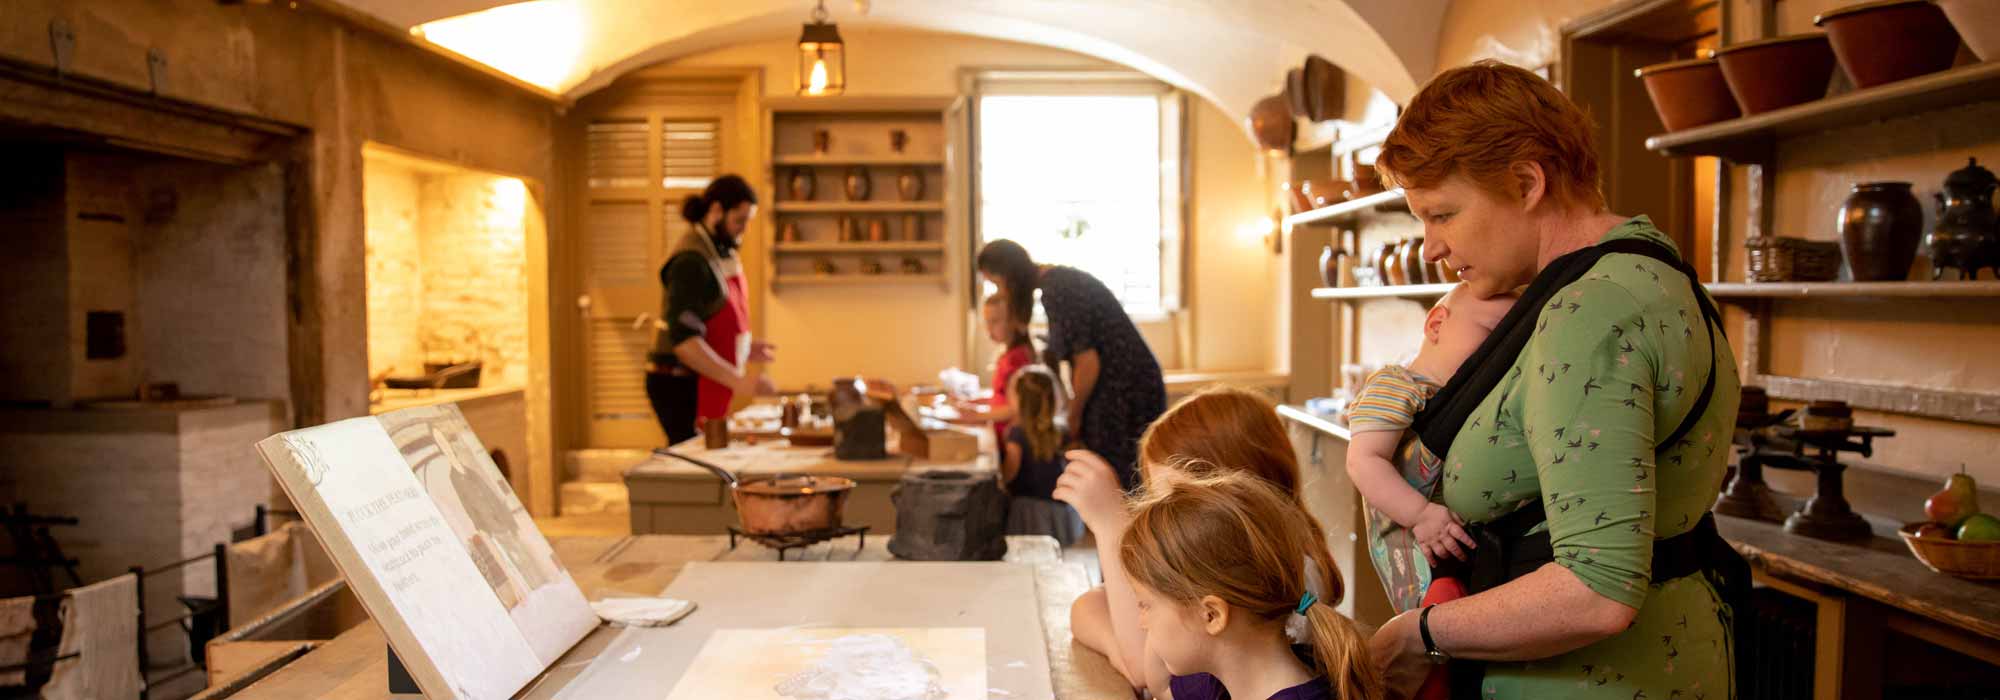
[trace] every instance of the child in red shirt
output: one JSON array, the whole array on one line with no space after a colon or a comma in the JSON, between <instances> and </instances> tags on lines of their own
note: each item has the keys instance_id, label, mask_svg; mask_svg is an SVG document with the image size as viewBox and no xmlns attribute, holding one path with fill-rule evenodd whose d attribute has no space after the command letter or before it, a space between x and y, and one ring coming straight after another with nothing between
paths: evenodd
<instances>
[{"instance_id":1,"label":"child in red shirt","mask_svg":"<svg viewBox=\"0 0 2000 700\"><path fill-rule=\"evenodd\" d=\"M1027 315L1012 312L1005 297L995 293L984 300L982 308L982 319L990 340L1004 348L994 362L991 379L992 395L985 403L961 403L957 406L967 422L990 421L994 423L997 444L1004 445L1015 412L1008 399L1008 388L1016 372L1034 362L1033 346L1029 336Z\"/></svg>"}]
</instances>

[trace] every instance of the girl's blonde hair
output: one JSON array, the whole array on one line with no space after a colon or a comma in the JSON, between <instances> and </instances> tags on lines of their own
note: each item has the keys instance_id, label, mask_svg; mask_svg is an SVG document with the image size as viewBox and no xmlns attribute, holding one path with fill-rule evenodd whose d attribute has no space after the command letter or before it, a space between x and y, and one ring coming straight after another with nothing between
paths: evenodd
<instances>
[{"instance_id":1,"label":"girl's blonde hair","mask_svg":"<svg viewBox=\"0 0 2000 700\"><path fill-rule=\"evenodd\" d=\"M1353 622L1333 609L1345 593L1339 571L1332 566L1323 530L1292 498L1267 481L1237 469L1200 476L1156 492L1150 491L1137 503L1132 524L1123 537L1120 559L1131 578L1168 599L1190 603L1209 595L1266 620L1280 620L1298 610L1311 577L1324 582L1328 597L1305 606L1315 667L1343 700L1375 700L1383 696L1383 683ZM1304 566L1317 568L1310 577Z\"/></svg>"},{"instance_id":2,"label":"girl's blonde hair","mask_svg":"<svg viewBox=\"0 0 2000 700\"><path fill-rule=\"evenodd\" d=\"M1055 420L1060 411L1062 395L1056 375L1044 365L1029 365L1018 370L1009 382L1009 398L1017 408L1014 424L1021 426L1026 436L1029 451L1036 460L1045 461L1054 460L1061 447L1062 432Z\"/></svg>"}]
</instances>

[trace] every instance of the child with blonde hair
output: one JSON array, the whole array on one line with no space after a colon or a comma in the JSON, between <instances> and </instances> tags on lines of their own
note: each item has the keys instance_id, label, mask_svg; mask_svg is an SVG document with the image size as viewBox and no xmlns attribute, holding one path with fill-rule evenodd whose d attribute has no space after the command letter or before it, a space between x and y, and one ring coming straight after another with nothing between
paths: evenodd
<instances>
[{"instance_id":1,"label":"child with blonde hair","mask_svg":"<svg viewBox=\"0 0 2000 700\"><path fill-rule=\"evenodd\" d=\"M1338 571L1332 566L1324 532L1296 501L1266 481L1237 470L1187 478L1140 500L1122 540L1119 558L1138 599L1147 655L1159 658L1173 676L1167 687L1174 700L1375 700L1382 696L1382 684L1354 622L1333 609L1345 591ZM1284 630L1294 616L1305 618L1309 644L1295 647ZM1311 591L1324 586L1324 598Z\"/></svg>"},{"instance_id":2,"label":"child with blonde hair","mask_svg":"<svg viewBox=\"0 0 2000 700\"><path fill-rule=\"evenodd\" d=\"M1007 395L1013 417L1002 445L1001 482L1010 495L1006 532L1011 535L1049 535L1066 547L1081 539L1085 524L1070 505L1054 500L1053 491L1066 466L1062 453L1063 430L1056 420L1061 413L1063 396L1060 382L1052 371L1041 365L1029 365L1014 373Z\"/></svg>"}]
</instances>

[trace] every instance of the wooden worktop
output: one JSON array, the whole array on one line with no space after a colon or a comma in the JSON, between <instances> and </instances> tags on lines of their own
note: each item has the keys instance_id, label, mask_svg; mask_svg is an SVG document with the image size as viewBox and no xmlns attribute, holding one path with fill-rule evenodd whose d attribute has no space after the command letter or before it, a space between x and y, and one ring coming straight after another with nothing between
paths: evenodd
<instances>
[{"instance_id":1,"label":"wooden worktop","mask_svg":"<svg viewBox=\"0 0 2000 700\"><path fill-rule=\"evenodd\" d=\"M552 538L551 545L588 598L627 594L654 595L666 589L689 561L776 561L776 552L747 542L732 551L725 536L642 535L627 537ZM1091 585L1082 564L1064 563L1053 538L1009 536L1007 561L1035 567L1036 592L1056 698L1069 699L1129 697L1131 690L1105 657L1074 644L1069 625L1069 605ZM240 700L370 700L417 697L387 693L386 643L375 623L366 621L235 695ZM787 559L807 561L889 561L885 537L868 537L865 549L850 537L790 553ZM523 697L552 697L554 689L530 688ZM589 659L565 657L557 665L587 663ZM603 627L592 634L617 633L615 629Z\"/></svg>"},{"instance_id":2,"label":"wooden worktop","mask_svg":"<svg viewBox=\"0 0 2000 700\"><path fill-rule=\"evenodd\" d=\"M1863 541L1848 543L1831 542L1787 533L1776 523L1716 515L1718 530L1757 568L1769 574L1831 587L1985 637L2000 640L2000 585L1973 582L1935 573L1915 558L1901 541L1879 536Z\"/></svg>"},{"instance_id":3,"label":"wooden worktop","mask_svg":"<svg viewBox=\"0 0 2000 700\"><path fill-rule=\"evenodd\" d=\"M992 471L996 467L990 454L982 454L970 460L955 462L936 462L890 453L886 458L873 460L843 460L835 458L832 447L794 447L782 440L750 444L736 443L724 448L712 450L703 447L698 438L673 447L675 451L729 470L740 478L767 476L779 473L827 476L843 476L860 480L898 479L907 471L931 469L955 469L973 471ZM627 481L653 479L678 480L711 480L715 478L710 472L681 460L659 457L635 465L624 473Z\"/></svg>"}]
</instances>

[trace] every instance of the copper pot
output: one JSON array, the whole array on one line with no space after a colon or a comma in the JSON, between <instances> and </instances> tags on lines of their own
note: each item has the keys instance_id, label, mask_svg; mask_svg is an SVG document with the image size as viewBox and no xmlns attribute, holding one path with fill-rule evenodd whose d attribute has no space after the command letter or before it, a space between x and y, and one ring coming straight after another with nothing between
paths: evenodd
<instances>
[{"instance_id":1,"label":"copper pot","mask_svg":"<svg viewBox=\"0 0 2000 700\"><path fill-rule=\"evenodd\" d=\"M664 449L655 449L655 454L676 458L711 472L729 486L742 529L749 534L770 535L799 534L841 528L844 506L856 484L854 480L842 477L780 474L772 477L741 481L732 473L715 465Z\"/></svg>"}]
</instances>

